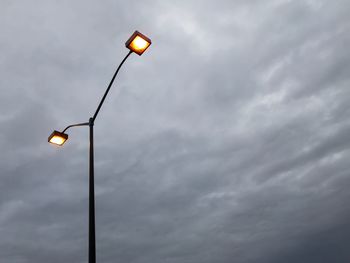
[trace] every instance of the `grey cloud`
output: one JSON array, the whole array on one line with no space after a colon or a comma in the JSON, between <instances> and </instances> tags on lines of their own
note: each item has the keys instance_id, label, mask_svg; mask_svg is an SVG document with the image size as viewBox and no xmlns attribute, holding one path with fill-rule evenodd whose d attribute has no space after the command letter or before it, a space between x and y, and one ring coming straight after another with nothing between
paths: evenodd
<instances>
[{"instance_id":1,"label":"grey cloud","mask_svg":"<svg viewBox=\"0 0 350 263\"><path fill-rule=\"evenodd\" d=\"M69 124L88 120L118 63L127 52L123 43L136 28L151 37L153 44L144 56L131 56L123 68L101 111L95 127L97 260L103 262L243 262L348 262L350 257L347 251L350 212L347 208L349 177L348 67L348 3L344 1L331 2L321 1L194 1L104 2L39 1L34 4L3 0L0 5L1 56L0 141L2 152L0 158L0 260L6 262L87 262L87 212L88 132L86 128L69 129L70 138L63 148L53 148L45 142L52 129L60 130Z\"/></svg>"}]
</instances>

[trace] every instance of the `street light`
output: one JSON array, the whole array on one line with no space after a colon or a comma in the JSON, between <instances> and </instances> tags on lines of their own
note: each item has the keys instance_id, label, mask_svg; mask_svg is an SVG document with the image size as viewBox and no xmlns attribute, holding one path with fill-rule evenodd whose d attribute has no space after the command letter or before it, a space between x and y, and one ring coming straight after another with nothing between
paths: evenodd
<instances>
[{"instance_id":1,"label":"street light","mask_svg":"<svg viewBox=\"0 0 350 263\"><path fill-rule=\"evenodd\" d=\"M49 142L56 145L61 146L63 145L68 138L68 134L67 134L54 130L50 136L49 135L48 142Z\"/></svg>"},{"instance_id":2,"label":"street light","mask_svg":"<svg viewBox=\"0 0 350 263\"><path fill-rule=\"evenodd\" d=\"M136 30L130 38L129 38L125 44L127 48L139 55L143 55L142 54L151 44L151 40L144 35L137 31Z\"/></svg>"},{"instance_id":3,"label":"street light","mask_svg":"<svg viewBox=\"0 0 350 263\"><path fill-rule=\"evenodd\" d=\"M62 146L68 138L68 134L65 133L65 131L72 127L81 126L89 126L89 137L90 141L89 154L89 258L88 263L96 263L96 251L95 228L95 205L94 182L94 159L93 136L93 128L95 120L110 89L121 67L130 55L133 52L141 56L145 50L151 45L151 41L149 38L137 31L136 30L128 40L125 45L130 50L118 67L111 80L96 110L93 116L89 120L88 122L74 124L68 126L61 132L55 130L48 138L48 142L57 145Z\"/></svg>"}]
</instances>

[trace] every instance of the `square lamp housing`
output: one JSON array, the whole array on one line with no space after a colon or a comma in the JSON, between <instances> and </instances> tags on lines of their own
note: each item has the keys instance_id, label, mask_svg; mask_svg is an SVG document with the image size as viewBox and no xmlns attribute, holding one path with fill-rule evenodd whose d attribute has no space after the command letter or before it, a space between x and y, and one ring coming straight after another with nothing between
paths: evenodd
<instances>
[{"instance_id":1,"label":"square lamp housing","mask_svg":"<svg viewBox=\"0 0 350 263\"><path fill-rule=\"evenodd\" d=\"M49 142L56 145L62 146L68 138L68 134L67 134L54 130L50 136L48 138L48 142Z\"/></svg>"},{"instance_id":2,"label":"square lamp housing","mask_svg":"<svg viewBox=\"0 0 350 263\"><path fill-rule=\"evenodd\" d=\"M136 30L130 38L129 38L125 44L127 48L139 55L142 55L145 50L151 45L151 41L149 38L137 31Z\"/></svg>"}]
</instances>

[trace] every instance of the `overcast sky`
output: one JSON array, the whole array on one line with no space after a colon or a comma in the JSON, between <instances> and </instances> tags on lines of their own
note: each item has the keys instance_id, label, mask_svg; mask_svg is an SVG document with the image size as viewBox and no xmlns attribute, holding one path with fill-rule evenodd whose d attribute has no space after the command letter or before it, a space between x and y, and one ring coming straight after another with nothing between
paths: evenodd
<instances>
[{"instance_id":1,"label":"overcast sky","mask_svg":"<svg viewBox=\"0 0 350 263\"><path fill-rule=\"evenodd\" d=\"M133 53L123 67L95 122L95 161L97 262L162 263L311 263L350 263L350 165L350 109L350 34L349 1L307 0L221 0L145 1L39 0L33 1L1 0L0 5L0 234L0 261L6 263L71 262L80 263L87 262L88 234L88 128L80 127L69 130L69 139L61 149L47 143L47 137L54 129L61 130L69 124L88 121L94 112L116 68L128 51L123 44L136 29L152 39L152 46L140 57Z\"/></svg>"}]
</instances>

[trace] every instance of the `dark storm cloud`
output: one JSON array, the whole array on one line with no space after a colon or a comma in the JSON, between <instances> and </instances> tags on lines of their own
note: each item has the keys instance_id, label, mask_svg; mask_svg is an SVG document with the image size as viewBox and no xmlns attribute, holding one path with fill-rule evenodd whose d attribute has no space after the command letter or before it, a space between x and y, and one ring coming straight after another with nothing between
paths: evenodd
<instances>
[{"instance_id":1,"label":"dark storm cloud","mask_svg":"<svg viewBox=\"0 0 350 263\"><path fill-rule=\"evenodd\" d=\"M69 130L70 139L63 148L54 148L45 141L52 129L61 129L71 123L86 121L93 112L116 66L126 53L124 42L136 28L152 38L153 44L142 57L132 55L123 68L96 121L95 136L97 262L209 262L227 263L286 262L348 262L350 255L347 249L350 213L347 205L349 182L349 60L349 4L345 1L194 1L129 1L125 2L111 1L39 1L35 2L2 1L0 5L1 90L0 117L1 173L0 182L0 262L86 262L87 248L87 151L88 131L83 128Z\"/></svg>"}]
</instances>

